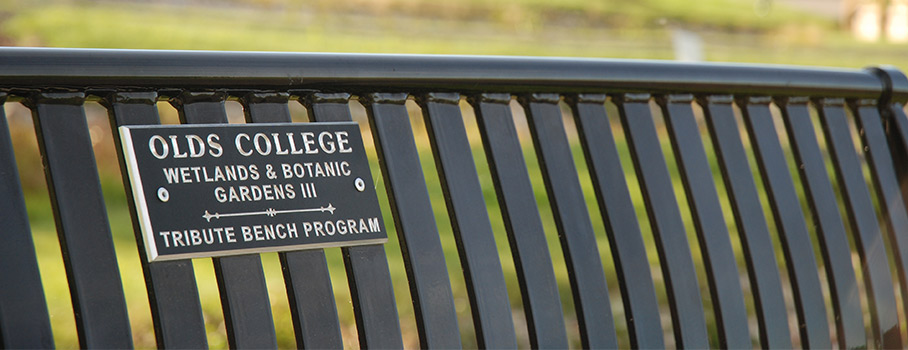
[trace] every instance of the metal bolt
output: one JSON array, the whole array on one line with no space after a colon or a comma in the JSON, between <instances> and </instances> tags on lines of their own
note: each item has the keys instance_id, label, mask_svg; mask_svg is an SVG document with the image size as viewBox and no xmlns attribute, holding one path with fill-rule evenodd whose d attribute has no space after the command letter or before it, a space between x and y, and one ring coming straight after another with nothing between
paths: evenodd
<instances>
[{"instance_id":1,"label":"metal bolt","mask_svg":"<svg viewBox=\"0 0 908 350\"><path fill-rule=\"evenodd\" d=\"M360 192L362 192L365 190L366 186L364 180L361 178L356 178L355 181L355 185L356 189Z\"/></svg>"},{"instance_id":2,"label":"metal bolt","mask_svg":"<svg viewBox=\"0 0 908 350\"><path fill-rule=\"evenodd\" d=\"M167 202L169 199L169 193L164 187L160 187L157 192L158 197L161 202Z\"/></svg>"}]
</instances>

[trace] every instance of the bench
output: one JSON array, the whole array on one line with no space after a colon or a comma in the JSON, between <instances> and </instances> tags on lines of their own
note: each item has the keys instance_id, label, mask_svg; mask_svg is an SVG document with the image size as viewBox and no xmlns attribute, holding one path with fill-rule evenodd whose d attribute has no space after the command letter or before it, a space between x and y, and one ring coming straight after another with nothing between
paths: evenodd
<instances>
[{"instance_id":1,"label":"bench","mask_svg":"<svg viewBox=\"0 0 908 350\"><path fill-rule=\"evenodd\" d=\"M404 346L396 293L409 289L420 348L464 347L461 334L472 327L479 348L515 348L522 327L532 348L567 348L576 337L583 348L666 348L754 348L832 348L902 348L908 309L908 216L905 187L908 176L908 79L895 68L846 69L582 59L4 48L0 50L0 93L5 102L20 102L32 111L72 300L81 348L130 348L132 330L120 275L140 273L119 268L84 109L85 101L98 101L108 110L111 127L160 124L157 102L167 101L178 110L180 122L191 124L228 123L225 101L240 101L247 123L290 123L290 104L303 103L311 122L350 121L352 97L365 107L381 170L378 182L386 191L408 283L393 285L385 245L341 247L346 276L330 275L324 248L278 253L298 348L344 347L332 279L347 279L360 347L397 348ZM0 343L7 348L50 348L54 343L46 295L42 283L6 118L0 125ZM157 345L163 348L205 348L208 343L192 259L147 263L144 242L136 233ZM212 258L230 348L277 348L273 317L260 254ZM422 114L462 270L449 270L424 172L434 170L422 163L408 110L415 99ZM462 273L470 314L456 308L450 280ZM492 185L480 181L481 153L485 157ZM483 190L496 196L498 210L489 211ZM461 112L472 108L479 137L471 140L472 117ZM492 229L500 214L507 243ZM515 278L502 272L513 258ZM561 250L550 251L549 240L556 236ZM531 141L522 138L526 120ZM542 224L550 216L556 230ZM507 244L512 256L498 253ZM471 316L472 326L458 322Z\"/></svg>"}]
</instances>

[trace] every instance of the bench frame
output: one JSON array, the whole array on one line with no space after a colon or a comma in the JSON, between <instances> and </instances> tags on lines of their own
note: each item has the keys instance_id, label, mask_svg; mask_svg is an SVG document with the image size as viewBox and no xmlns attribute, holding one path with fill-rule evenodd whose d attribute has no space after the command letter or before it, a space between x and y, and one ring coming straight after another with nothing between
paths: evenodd
<instances>
[{"instance_id":1,"label":"bench frame","mask_svg":"<svg viewBox=\"0 0 908 350\"><path fill-rule=\"evenodd\" d=\"M701 296L687 236L673 191L653 119L651 100L661 109L680 171L704 260L720 347L750 347L755 336L763 348L792 347L778 266L768 227L735 118L735 108L741 112L767 194L792 285L803 347L831 347L830 323L839 347L902 347L894 285L908 296L908 144L908 77L889 67L861 70L623 60L490 57L6 48L0 50L0 99L25 103L33 112L82 347L130 348L132 338L110 231L82 104L97 99L108 109L112 126L160 123L155 104L166 100L177 108L182 123L226 123L225 100L241 101L248 122L291 122L287 103L295 99L306 106L311 121L351 121L348 101L354 96L366 107L406 267L421 347L454 348L462 346L449 278L405 104L413 96L423 110L467 286L478 347L512 348L517 346L507 289L458 104L465 97L474 109L515 262L532 348L562 348L568 346L564 317L551 260L511 113L513 95L524 108L561 241L583 348L617 347L615 326L603 266L558 104L566 102L574 116L615 263L631 347L665 347L653 282L650 267L605 108L606 101L616 104L639 180L666 284L676 346L703 349L710 345ZM52 347L53 339L5 115L0 123L0 223L4 230L0 261L0 343L5 347ZM159 348L198 348L208 346L191 260L146 263L142 238L137 239ZM318 249L280 253L298 347L316 348L343 347L324 251ZM342 248L361 347L402 348L401 330L384 246ZM277 344L259 255L213 258L231 348L273 348ZM692 105L702 108L743 246L760 332L750 335L737 265ZM831 293L835 319L828 320L814 250L771 113L771 105L779 106L806 195ZM817 112L839 186L833 190L809 113ZM858 252L870 309L862 310L851 252ZM854 152L848 117L860 128L864 155ZM866 157L873 179L870 187L862 176L860 157ZM848 228L834 196L842 190ZM873 195L879 199L881 213L874 212Z\"/></svg>"}]
</instances>

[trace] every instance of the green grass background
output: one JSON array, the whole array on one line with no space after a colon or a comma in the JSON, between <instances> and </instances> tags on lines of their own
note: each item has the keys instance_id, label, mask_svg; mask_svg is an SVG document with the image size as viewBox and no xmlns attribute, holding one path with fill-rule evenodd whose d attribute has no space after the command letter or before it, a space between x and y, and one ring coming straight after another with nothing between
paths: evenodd
<instances>
[{"instance_id":1,"label":"green grass background","mask_svg":"<svg viewBox=\"0 0 908 350\"><path fill-rule=\"evenodd\" d=\"M0 42L6 45L68 47L158 49L515 55L673 59L671 32L679 28L701 35L706 61L721 61L859 67L875 64L890 64L905 68L908 44L854 42L837 22L775 3L767 14L756 11L752 0L623 0L601 1L569 0L535 0L435 2L430 0L330 1L233 0L220 2L172 2L52 1L29 4L0 0ZM51 315L58 348L78 347L63 263L28 109L10 102L5 107L11 127ZM105 110L93 102L86 107L137 347L155 348L145 290L127 206ZM411 101L408 105L449 270L465 347L476 346L467 296L454 239L419 108ZM521 347L529 347L518 285L494 189L470 107L463 102L463 110L505 273ZM550 247L573 348L581 345L564 262L536 157L525 129L520 134ZM621 346L629 346L612 258L588 173L570 117L565 120L606 272ZM388 207L384 207L385 220L392 232L387 250L406 347L419 346L402 258ZM637 181L619 123L612 122L646 244L663 312L667 343L672 344L663 282ZM211 347L227 347L220 303L210 259L194 259L194 263ZM295 347L287 300L276 254L262 254L280 347ZM339 248L327 251L346 347L358 347L349 293ZM705 307L711 310L700 253L669 142L663 144L698 269ZM736 231L722 181L716 182L742 273L746 274ZM368 150L381 202L388 202L374 149ZM370 142L364 107L354 102L351 110ZM164 102L158 104L164 122L176 123L176 112ZM242 110L237 102L226 103L232 121L242 120ZM290 106L296 120L304 120L305 110L294 101ZM718 344L712 312L708 312L713 346ZM747 305L753 315L753 298L745 286ZM717 180L720 175L714 158L709 159ZM704 139L708 155L714 154L709 139ZM520 123L522 110L516 104L513 108ZM609 104L610 116L617 116L613 106ZM785 264L778 249L779 266Z\"/></svg>"}]
</instances>

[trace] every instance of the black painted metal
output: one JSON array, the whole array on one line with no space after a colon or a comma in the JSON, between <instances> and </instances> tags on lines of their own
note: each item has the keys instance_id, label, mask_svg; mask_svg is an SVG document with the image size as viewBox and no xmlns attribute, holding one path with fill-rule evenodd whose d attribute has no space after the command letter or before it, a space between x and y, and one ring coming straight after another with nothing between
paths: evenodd
<instances>
[{"instance_id":1,"label":"black painted metal","mask_svg":"<svg viewBox=\"0 0 908 350\"><path fill-rule=\"evenodd\" d=\"M146 252L135 210L135 202L128 199L140 259L142 265L153 319L156 339L159 348L204 348L208 346L206 332L192 262L188 260L173 261L151 264L147 262ZM154 92L123 92L110 94L103 100L108 110L113 131L122 125L140 125L161 124L155 102L158 95ZM114 137L122 170L126 169L119 137ZM123 179L128 198L132 198L132 189L127 172L122 171Z\"/></svg>"},{"instance_id":2,"label":"black painted metal","mask_svg":"<svg viewBox=\"0 0 908 350\"><path fill-rule=\"evenodd\" d=\"M584 95L568 97L567 102L571 105L586 160L595 189L601 215L606 225L606 231L614 258L623 301L631 348L648 349L664 348L663 333L658 305L646 250L617 149L609 120L605 113L606 95Z\"/></svg>"},{"instance_id":3,"label":"black painted metal","mask_svg":"<svg viewBox=\"0 0 908 350\"><path fill-rule=\"evenodd\" d=\"M498 252L489 219L459 104L461 95L454 93L431 93L420 98L438 171L459 253L470 300L478 347L483 348L517 348L516 339L509 300Z\"/></svg>"},{"instance_id":4,"label":"black painted metal","mask_svg":"<svg viewBox=\"0 0 908 350\"><path fill-rule=\"evenodd\" d=\"M320 249L283 253L279 254L283 270L293 320L297 346L301 348L321 349L326 348L339 348L343 345L334 297L324 251Z\"/></svg>"},{"instance_id":5,"label":"black painted metal","mask_svg":"<svg viewBox=\"0 0 908 350\"><path fill-rule=\"evenodd\" d=\"M699 100L704 112L709 130L732 207L743 248L756 309L761 346L768 349L781 349L792 348L787 314L776 257L765 217L756 189L755 181L748 162L732 107L732 96L708 96Z\"/></svg>"},{"instance_id":6,"label":"black painted metal","mask_svg":"<svg viewBox=\"0 0 908 350\"><path fill-rule=\"evenodd\" d=\"M340 89L347 91L458 91L465 94L496 92L552 92L556 93L645 92L730 93L782 96L813 96L879 98L882 91L881 81L871 73L858 70L803 67L670 62L666 61L466 56L310 53L280 53L61 49L35 48L4 48L0 53L0 74L4 79L4 85L25 88L71 87L99 87L212 88L271 89L281 91L297 88L325 88L330 91Z\"/></svg>"},{"instance_id":7,"label":"black painted metal","mask_svg":"<svg viewBox=\"0 0 908 350\"><path fill-rule=\"evenodd\" d=\"M899 277L899 283L901 295L908 296L908 249L908 215L899 183L896 178L896 172L893 164L886 134L883 127L880 113L875 100L859 100L852 107L859 133L871 171L879 204L882 210L887 228L886 232L889 239L889 250L894 258L896 271ZM903 313L908 307L903 301Z\"/></svg>"},{"instance_id":8,"label":"black painted metal","mask_svg":"<svg viewBox=\"0 0 908 350\"><path fill-rule=\"evenodd\" d=\"M674 191L649 104L650 94L629 94L615 97L630 147L634 164L644 197L647 211L654 234L662 268L665 278L676 342L679 348L702 349L709 346L701 296L697 277L679 208L674 195Z\"/></svg>"},{"instance_id":9,"label":"black painted metal","mask_svg":"<svg viewBox=\"0 0 908 350\"><path fill-rule=\"evenodd\" d=\"M360 348L373 348L382 349L403 348L399 319L385 251L382 245L358 246L341 248L344 256L347 275L359 337ZM352 117L347 103L350 97L347 93L315 93L307 96L302 102L306 105L310 120L318 122L351 121Z\"/></svg>"},{"instance_id":10,"label":"black painted metal","mask_svg":"<svg viewBox=\"0 0 908 350\"><path fill-rule=\"evenodd\" d=\"M2 227L3 242L0 247L0 287L0 328L0 348L20 348L43 349L54 347L54 343L43 289L25 203L14 154L12 141L5 112L0 108L0 199L0 214L0 227ZM5 101L6 95L0 95L0 102Z\"/></svg>"},{"instance_id":11,"label":"black painted metal","mask_svg":"<svg viewBox=\"0 0 908 350\"><path fill-rule=\"evenodd\" d=\"M776 129L770 109L771 98L763 97L738 100L764 184L778 232L781 237L782 248L786 260L799 322L800 339L803 346L810 348L831 348L829 329L824 299L815 297L822 294L816 261L805 218L800 203Z\"/></svg>"},{"instance_id":12,"label":"black painted metal","mask_svg":"<svg viewBox=\"0 0 908 350\"><path fill-rule=\"evenodd\" d=\"M692 106L694 99L693 95L670 95L659 99L674 151L681 172L681 176L694 221L702 253L717 324L720 348L747 348L752 347L747 317L738 268L710 166L702 141L699 126L694 116Z\"/></svg>"},{"instance_id":13,"label":"black painted metal","mask_svg":"<svg viewBox=\"0 0 908 350\"><path fill-rule=\"evenodd\" d=\"M903 108L908 101L908 77L901 71L895 67L891 66L881 66L879 67L870 67L864 70L871 73L879 78L883 84L883 90L880 96L876 96L879 102L880 106L890 105L891 108Z\"/></svg>"},{"instance_id":14,"label":"black painted metal","mask_svg":"<svg viewBox=\"0 0 908 350\"><path fill-rule=\"evenodd\" d=\"M617 348L617 341L607 286L597 244L567 137L559 104L560 96L553 94L534 94L521 97L526 114L538 160L554 217L569 274L583 348Z\"/></svg>"},{"instance_id":15,"label":"black painted metal","mask_svg":"<svg viewBox=\"0 0 908 350\"><path fill-rule=\"evenodd\" d=\"M324 251L323 249L296 251L278 253L282 268L298 348L324 349L333 348L342 348L343 344L335 299ZM288 105L289 93L249 93L242 98L247 123L291 123L291 117Z\"/></svg>"},{"instance_id":16,"label":"black painted metal","mask_svg":"<svg viewBox=\"0 0 908 350\"><path fill-rule=\"evenodd\" d=\"M891 153L891 160L896 172L896 179L900 187L904 206L908 207L908 121L904 107L908 99L908 76L894 67L880 67L868 69L877 75L885 83L884 97L879 100L880 115L883 119L888 138L889 149Z\"/></svg>"},{"instance_id":17,"label":"black painted metal","mask_svg":"<svg viewBox=\"0 0 908 350\"><path fill-rule=\"evenodd\" d=\"M896 178L901 189L902 201L902 205L908 206L908 120L903 104L905 99L903 97L900 101L894 102L890 105L883 105L880 109L881 114L887 127L888 141L892 157L891 160L896 172ZM908 91L908 79L899 73L904 80L900 91Z\"/></svg>"},{"instance_id":18,"label":"black painted metal","mask_svg":"<svg viewBox=\"0 0 908 350\"><path fill-rule=\"evenodd\" d=\"M896 102L887 108L882 106L881 113L887 126L887 131L893 165L894 165L897 179L902 190L903 203L908 207L908 119L904 108L900 102Z\"/></svg>"},{"instance_id":19,"label":"black painted metal","mask_svg":"<svg viewBox=\"0 0 908 350\"><path fill-rule=\"evenodd\" d=\"M34 118L44 162L46 175L70 289L80 344L84 348L132 348L132 336L118 267L85 114L82 105L84 97L83 93L38 93L29 100Z\"/></svg>"},{"instance_id":20,"label":"black painted metal","mask_svg":"<svg viewBox=\"0 0 908 350\"><path fill-rule=\"evenodd\" d=\"M822 124L826 142L833 157L837 181L844 197L849 220L862 264L862 270L867 290L871 321L871 341L873 346L885 348L902 348L893 282L891 278L886 249L869 190L865 181L860 160L855 150L845 111L844 99L824 99L817 102L820 106L818 110Z\"/></svg>"},{"instance_id":21,"label":"black painted metal","mask_svg":"<svg viewBox=\"0 0 908 350\"><path fill-rule=\"evenodd\" d=\"M212 259L218 284L229 344L231 348L277 348L276 339L269 298L260 256L254 254L215 258ZM228 121L224 103L225 94L221 93L201 93L185 92L170 102L178 109L181 122L188 124L203 124L224 123Z\"/></svg>"},{"instance_id":22,"label":"black painted metal","mask_svg":"<svg viewBox=\"0 0 908 350\"><path fill-rule=\"evenodd\" d=\"M289 93L277 92L251 92L242 96L240 101L243 105L245 119L247 123L288 123L292 121L288 104L290 97Z\"/></svg>"},{"instance_id":23,"label":"black painted metal","mask_svg":"<svg viewBox=\"0 0 908 350\"><path fill-rule=\"evenodd\" d=\"M403 349L402 335L392 287L387 259L383 245L367 245L342 248L347 273L350 292L353 297L353 304L359 335L359 344L362 349Z\"/></svg>"},{"instance_id":24,"label":"black painted metal","mask_svg":"<svg viewBox=\"0 0 908 350\"><path fill-rule=\"evenodd\" d=\"M512 96L505 94L484 94L471 98L491 173L512 251L527 320L527 325L532 348L560 349L568 346L563 314L551 259L525 161L509 105Z\"/></svg>"},{"instance_id":25,"label":"black painted metal","mask_svg":"<svg viewBox=\"0 0 908 350\"><path fill-rule=\"evenodd\" d=\"M389 94L377 93L368 95L365 99L377 151L381 154L381 166L395 222L407 271L421 346L428 348L460 348L461 342L451 288L441 244L417 151L408 114L405 105L407 94Z\"/></svg>"},{"instance_id":26,"label":"black painted metal","mask_svg":"<svg viewBox=\"0 0 908 350\"><path fill-rule=\"evenodd\" d=\"M839 348L852 349L867 346L867 339L863 320L860 293L851 259L842 258L851 255L848 239L837 201L817 139L806 98L793 98L778 101L789 139L811 211L828 277L836 327L836 336Z\"/></svg>"}]
</instances>

